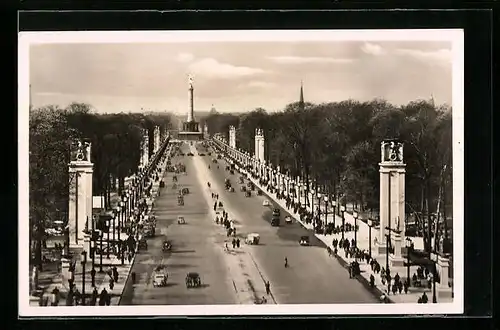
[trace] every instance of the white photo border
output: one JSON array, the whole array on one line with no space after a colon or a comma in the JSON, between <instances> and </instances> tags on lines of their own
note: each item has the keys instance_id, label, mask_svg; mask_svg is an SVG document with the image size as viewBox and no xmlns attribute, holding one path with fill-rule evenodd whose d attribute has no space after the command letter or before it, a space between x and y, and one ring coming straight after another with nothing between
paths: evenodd
<instances>
[{"instance_id":1,"label":"white photo border","mask_svg":"<svg viewBox=\"0 0 500 330\"><path fill-rule=\"evenodd\" d=\"M289 30L187 31L107 31L23 32L19 33L18 62L18 158L19 200L18 279L19 317L127 316L177 316L244 315L379 315L400 314L462 314L464 310L464 137L464 35L462 29L433 29L417 30L400 29L396 30ZM396 304L308 304L252 305L121 306L109 306L102 308L89 306L31 307L29 301L29 210L26 206L29 202L29 124L29 70L30 66L29 51L31 45L53 43L142 43L203 42L301 41L447 41L452 43L452 103L453 161L453 242L454 294L453 303L423 304L412 303Z\"/></svg>"}]
</instances>

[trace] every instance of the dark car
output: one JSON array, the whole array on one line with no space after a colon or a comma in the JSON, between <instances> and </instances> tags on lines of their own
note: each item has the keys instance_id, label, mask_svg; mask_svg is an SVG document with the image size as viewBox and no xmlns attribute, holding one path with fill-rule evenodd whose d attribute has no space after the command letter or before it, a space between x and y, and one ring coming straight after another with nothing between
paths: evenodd
<instances>
[{"instance_id":1,"label":"dark car","mask_svg":"<svg viewBox=\"0 0 500 330\"><path fill-rule=\"evenodd\" d=\"M185 156L185 154L183 153L178 154L181 156Z\"/></svg>"},{"instance_id":2,"label":"dark car","mask_svg":"<svg viewBox=\"0 0 500 330\"><path fill-rule=\"evenodd\" d=\"M198 152L199 156L205 156L205 154L203 153L199 153Z\"/></svg>"},{"instance_id":3,"label":"dark car","mask_svg":"<svg viewBox=\"0 0 500 330\"><path fill-rule=\"evenodd\" d=\"M194 156L194 154L190 152L186 155L189 156Z\"/></svg>"},{"instance_id":4,"label":"dark car","mask_svg":"<svg viewBox=\"0 0 500 330\"><path fill-rule=\"evenodd\" d=\"M274 208L273 211L273 217L280 217L280 209L278 208Z\"/></svg>"},{"instance_id":5,"label":"dark car","mask_svg":"<svg viewBox=\"0 0 500 330\"><path fill-rule=\"evenodd\" d=\"M280 224L280 218L278 217L273 216L271 222L271 226L279 226Z\"/></svg>"}]
</instances>

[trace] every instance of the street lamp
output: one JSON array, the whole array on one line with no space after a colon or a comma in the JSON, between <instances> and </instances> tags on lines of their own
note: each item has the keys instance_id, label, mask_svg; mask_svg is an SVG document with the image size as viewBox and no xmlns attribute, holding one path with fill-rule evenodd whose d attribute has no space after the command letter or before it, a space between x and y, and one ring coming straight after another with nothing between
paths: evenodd
<instances>
[{"instance_id":1,"label":"street lamp","mask_svg":"<svg viewBox=\"0 0 500 330\"><path fill-rule=\"evenodd\" d=\"M124 261L125 247L125 240L120 240L120 251L119 249L121 261L121 265L124 265Z\"/></svg>"},{"instance_id":2,"label":"street lamp","mask_svg":"<svg viewBox=\"0 0 500 330\"><path fill-rule=\"evenodd\" d=\"M336 215L335 211L336 205L336 201L334 198L331 203L333 208L333 225L334 229L336 225Z\"/></svg>"},{"instance_id":3,"label":"street lamp","mask_svg":"<svg viewBox=\"0 0 500 330\"><path fill-rule=\"evenodd\" d=\"M81 254L82 275L82 305L85 305L85 267L87 260L87 253L84 249Z\"/></svg>"},{"instance_id":4,"label":"street lamp","mask_svg":"<svg viewBox=\"0 0 500 330\"><path fill-rule=\"evenodd\" d=\"M369 254L370 260L372 257L372 248L371 244L372 244L371 232L373 224L373 220L369 218L367 220L367 224L369 227Z\"/></svg>"},{"instance_id":5,"label":"street lamp","mask_svg":"<svg viewBox=\"0 0 500 330\"><path fill-rule=\"evenodd\" d=\"M114 209L113 212L113 217L112 221L113 225L113 231L112 235L113 245L115 241L116 222L116 218L117 214Z\"/></svg>"},{"instance_id":6,"label":"street lamp","mask_svg":"<svg viewBox=\"0 0 500 330\"><path fill-rule=\"evenodd\" d=\"M117 206L116 209L116 215L118 218L118 226L117 231L118 235L117 237L119 242L120 240L120 233L122 225L121 222L121 210L120 206Z\"/></svg>"},{"instance_id":7,"label":"street lamp","mask_svg":"<svg viewBox=\"0 0 500 330\"><path fill-rule=\"evenodd\" d=\"M406 248L407 260L406 264L407 268L407 282L409 288L411 282L410 279L410 252L412 248L411 245L411 241L407 236L405 241L406 243Z\"/></svg>"},{"instance_id":8,"label":"street lamp","mask_svg":"<svg viewBox=\"0 0 500 330\"><path fill-rule=\"evenodd\" d=\"M354 244L355 242L354 246L357 247L357 229L356 231L357 226L357 222L358 214L355 210L353 213L354 221L355 219L354 232Z\"/></svg>"},{"instance_id":9,"label":"street lamp","mask_svg":"<svg viewBox=\"0 0 500 330\"><path fill-rule=\"evenodd\" d=\"M343 205L341 205L340 208L340 210L342 214L342 242L344 239L345 221L345 217L344 214L345 210L345 206Z\"/></svg>"},{"instance_id":10,"label":"street lamp","mask_svg":"<svg viewBox=\"0 0 500 330\"><path fill-rule=\"evenodd\" d=\"M312 217L314 220L314 202L315 192L313 189L311 192L312 198L312 202L311 206L312 204L311 211Z\"/></svg>"},{"instance_id":11,"label":"street lamp","mask_svg":"<svg viewBox=\"0 0 500 330\"><path fill-rule=\"evenodd\" d=\"M325 222L323 230L324 234L325 236L326 234L327 219L328 213L328 201L329 199L327 194L324 195L325 209Z\"/></svg>"},{"instance_id":12,"label":"street lamp","mask_svg":"<svg viewBox=\"0 0 500 330\"><path fill-rule=\"evenodd\" d=\"M107 257L109 260L110 256L110 237L109 233L110 225L110 221L109 217L106 217L106 222L107 240Z\"/></svg>"},{"instance_id":13,"label":"street lamp","mask_svg":"<svg viewBox=\"0 0 500 330\"><path fill-rule=\"evenodd\" d=\"M299 181L297 185L298 187L298 202L300 208L301 205L301 199L302 187L302 183L300 182Z\"/></svg>"},{"instance_id":14,"label":"street lamp","mask_svg":"<svg viewBox=\"0 0 500 330\"><path fill-rule=\"evenodd\" d=\"M99 273L103 273L102 263L103 251L103 237L104 233L102 228L101 227L100 234L100 260L99 269Z\"/></svg>"},{"instance_id":15,"label":"street lamp","mask_svg":"<svg viewBox=\"0 0 500 330\"><path fill-rule=\"evenodd\" d=\"M436 260L432 260L433 262L433 280L432 278L433 284L433 297L432 299L433 303L437 303L436 285L437 267L437 262ZM438 255L436 254L436 259Z\"/></svg>"},{"instance_id":16,"label":"street lamp","mask_svg":"<svg viewBox=\"0 0 500 330\"><path fill-rule=\"evenodd\" d=\"M390 273L389 272L389 258L391 239L391 234L392 230L391 227L388 226L384 228L388 231L388 234L385 234L386 240L386 274Z\"/></svg>"}]
</instances>

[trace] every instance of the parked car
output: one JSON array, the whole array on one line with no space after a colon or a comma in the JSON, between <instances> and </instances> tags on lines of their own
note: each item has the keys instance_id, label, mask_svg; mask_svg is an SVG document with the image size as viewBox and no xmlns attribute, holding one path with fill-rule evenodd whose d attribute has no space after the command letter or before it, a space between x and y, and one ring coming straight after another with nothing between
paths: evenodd
<instances>
[{"instance_id":1,"label":"parked car","mask_svg":"<svg viewBox=\"0 0 500 330\"><path fill-rule=\"evenodd\" d=\"M291 216L287 215L285 218L285 223L290 224L292 223L292 219Z\"/></svg>"},{"instance_id":2,"label":"parked car","mask_svg":"<svg viewBox=\"0 0 500 330\"><path fill-rule=\"evenodd\" d=\"M264 200L262 205L265 206L269 206L270 204L268 200L266 200L268 199Z\"/></svg>"}]
</instances>

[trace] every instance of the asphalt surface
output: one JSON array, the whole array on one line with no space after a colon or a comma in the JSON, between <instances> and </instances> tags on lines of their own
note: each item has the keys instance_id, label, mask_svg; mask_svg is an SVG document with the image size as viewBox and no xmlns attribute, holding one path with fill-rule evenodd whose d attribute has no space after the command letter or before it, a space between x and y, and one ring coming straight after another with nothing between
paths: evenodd
<instances>
[{"instance_id":1,"label":"asphalt surface","mask_svg":"<svg viewBox=\"0 0 500 330\"><path fill-rule=\"evenodd\" d=\"M221 247L225 238L222 231L213 225L213 220L209 215L209 206L202 195L202 187L195 173L192 156L177 156L172 159L172 164L180 162L185 164L188 175L178 174L177 190L172 189L172 181L173 173L166 173L164 179L166 187L161 189L160 195L155 202L154 212L157 218L156 237L148 239L148 250L139 252L136 258L131 271L136 273L136 284L128 281L120 305L195 305L218 304L236 304L234 289L223 258ZM153 287L153 277L154 269L159 265L166 265L168 278L166 287ZM196 272L201 275L202 287L186 289L185 278L188 272ZM177 206L177 200L178 190L185 187L191 191L184 199L184 206ZM162 252L162 243L167 239L172 242L172 252ZM186 224L179 225L176 218L180 215L186 218ZM189 146L185 145L181 148L186 154L189 150Z\"/></svg>"},{"instance_id":2,"label":"asphalt surface","mask_svg":"<svg viewBox=\"0 0 500 330\"><path fill-rule=\"evenodd\" d=\"M210 165L212 177L212 186L218 186L220 199L225 203L225 207L235 218L235 222L242 226L238 234L246 234L254 232L260 234L260 244L251 248L251 253L261 272L270 282L271 290L277 302L281 304L303 304L314 303L318 304L337 303L378 303L378 299L355 279L349 279L347 270L341 266L335 258L327 256L325 245L315 237L313 233L303 228L299 223L285 224L283 219L288 213L275 204L266 196L257 196L256 191L252 191L252 197L245 197L244 193L240 191L240 175L236 170L234 176L224 169L228 164L220 159L216 165L212 160L216 157L213 151L211 156L193 156L203 158L206 166ZM274 207L281 209L281 227L271 227L270 222ZM229 192L222 189L225 178L229 178L236 192ZM301 236L310 236L310 246L300 246L298 242ZM284 257L288 258L289 268L284 267ZM262 206L265 199L270 202L270 206ZM245 185L249 181L245 179ZM200 148L200 152L205 152Z\"/></svg>"}]
</instances>

